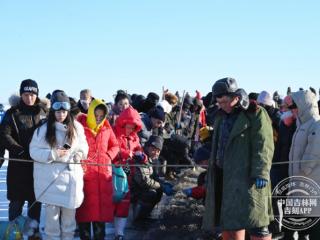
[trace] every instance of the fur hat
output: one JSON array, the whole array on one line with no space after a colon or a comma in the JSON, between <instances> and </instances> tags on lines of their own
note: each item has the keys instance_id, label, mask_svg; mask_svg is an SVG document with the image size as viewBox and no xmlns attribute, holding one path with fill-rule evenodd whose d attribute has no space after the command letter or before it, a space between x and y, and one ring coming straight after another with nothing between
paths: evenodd
<instances>
[{"instance_id":1,"label":"fur hat","mask_svg":"<svg viewBox=\"0 0 320 240\"><path fill-rule=\"evenodd\" d=\"M176 105L178 101L178 97L175 95L171 93L166 93L165 96L165 100L169 102L168 103L172 105Z\"/></svg>"},{"instance_id":2,"label":"fur hat","mask_svg":"<svg viewBox=\"0 0 320 240\"><path fill-rule=\"evenodd\" d=\"M215 98L220 97L224 95L230 95L235 93L238 89L238 87L235 79L227 77L216 81L212 87L212 91L214 99Z\"/></svg>"}]
</instances>

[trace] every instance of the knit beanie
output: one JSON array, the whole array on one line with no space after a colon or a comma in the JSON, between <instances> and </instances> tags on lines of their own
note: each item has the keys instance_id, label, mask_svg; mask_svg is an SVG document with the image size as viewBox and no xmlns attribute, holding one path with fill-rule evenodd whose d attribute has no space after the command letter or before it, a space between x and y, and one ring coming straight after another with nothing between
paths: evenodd
<instances>
[{"instance_id":1,"label":"knit beanie","mask_svg":"<svg viewBox=\"0 0 320 240\"><path fill-rule=\"evenodd\" d=\"M26 79L21 82L20 89L20 97L23 93L27 93L25 92L36 94L38 97L39 91L38 86L36 82L34 80L30 79Z\"/></svg>"},{"instance_id":2,"label":"knit beanie","mask_svg":"<svg viewBox=\"0 0 320 240\"><path fill-rule=\"evenodd\" d=\"M69 98L65 92L61 90L56 90L52 93L51 100L51 104L54 104L56 102L66 102L70 103L70 99Z\"/></svg>"},{"instance_id":3,"label":"knit beanie","mask_svg":"<svg viewBox=\"0 0 320 240\"><path fill-rule=\"evenodd\" d=\"M165 113L163 109L164 108L157 106L159 107L156 107L150 110L149 115L150 117L154 117L152 118L158 119L164 122L165 120Z\"/></svg>"}]
</instances>

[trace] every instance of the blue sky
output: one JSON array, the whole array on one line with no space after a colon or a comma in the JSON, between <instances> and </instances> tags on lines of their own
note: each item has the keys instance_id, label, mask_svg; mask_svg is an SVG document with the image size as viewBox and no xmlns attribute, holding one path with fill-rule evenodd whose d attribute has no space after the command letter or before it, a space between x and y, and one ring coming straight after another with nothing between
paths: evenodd
<instances>
[{"instance_id":1,"label":"blue sky","mask_svg":"<svg viewBox=\"0 0 320 240\"><path fill-rule=\"evenodd\" d=\"M277 90L284 94L288 85L293 88L314 86L319 89L320 63L320 1L287 0L249 1L242 0L218 1L159 0L109 1L54 0L50 1L5 1L0 1L0 71L1 89L0 102L5 102L13 91L18 91L21 80L31 78L38 82L41 96L56 89L63 89L71 96L78 97L80 89L91 88L95 96L110 101L117 89L126 89L130 93L140 93L145 94L151 91L160 93L163 85L173 91L185 89L192 94L196 88L205 93L209 92L213 83L222 77L229 76L236 78L239 86L244 88L248 91Z\"/></svg>"}]
</instances>

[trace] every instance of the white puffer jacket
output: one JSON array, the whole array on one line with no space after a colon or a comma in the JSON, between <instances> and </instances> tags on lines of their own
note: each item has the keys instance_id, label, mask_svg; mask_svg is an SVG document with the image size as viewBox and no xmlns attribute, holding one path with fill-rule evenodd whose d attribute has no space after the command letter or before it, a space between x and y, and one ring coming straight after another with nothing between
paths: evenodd
<instances>
[{"instance_id":1,"label":"white puffer jacket","mask_svg":"<svg viewBox=\"0 0 320 240\"><path fill-rule=\"evenodd\" d=\"M292 94L293 101L295 102L298 107L297 129L293 137L290 151L289 160L291 163L289 163L289 176L302 176L307 177L312 179L320 185L320 162L315 162L314 160L320 161L320 119L316 96L312 92L307 90L308 91L300 91ZM300 162L299 161L303 160L308 162ZM294 161L299 163L292 163Z\"/></svg>"},{"instance_id":2,"label":"white puffer jacket","mask_svg":"<svg viewBox=\"0 0 320 240\"><path fill-rule=\"evenodd\" d=\"M72 143L68 155L62 158L58 158L57 154L55 149L52 149L45 139L46 131L47 133L47 124L42 125L41 127L35 130L30 146L30 156L36 161L34 164L34 187L36 198L39 202L54 205L71 209L74 209L80 206L83 200L83 172L81 164L67 164L74 162L73 158L76 153L80 155L82 159L87 159L88 146L82 125L75 121L76 135ZM58 146L63 146L66 142L66 136L67 130L63 124L56 122L56 137ZM58 163L54 161L60 161L65 163Z\"/></svg>"}]
</instances>

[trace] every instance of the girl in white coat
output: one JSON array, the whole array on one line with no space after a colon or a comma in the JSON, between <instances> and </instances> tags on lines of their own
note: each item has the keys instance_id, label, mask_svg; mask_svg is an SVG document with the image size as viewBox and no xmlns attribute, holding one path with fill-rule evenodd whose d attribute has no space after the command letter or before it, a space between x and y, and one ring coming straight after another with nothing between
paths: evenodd
<instances>
[{"instance_id":1,"label":"girl in white coat","mask_svg":"<svg viewBox=\"0 0 320 240\"><path fill-rule=\"evenodd\" d=\"M83 200L83 172L80 164L73 164L87 158L88 148L82 125L74 120L70 112L70 104L68 96L62 91L58 90L52 94L51 107L49 114L48 121L35 131L30 146L30 155L35 160L34 167L34 188L37 201L46 204L45 231L45 239L56 240L56 239L69 240L73 239L74 231L76 227L75 214L76 210L81 204Z\"/></svg>"}]
</instances>

